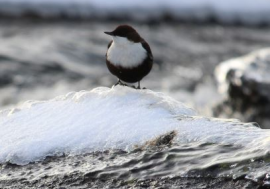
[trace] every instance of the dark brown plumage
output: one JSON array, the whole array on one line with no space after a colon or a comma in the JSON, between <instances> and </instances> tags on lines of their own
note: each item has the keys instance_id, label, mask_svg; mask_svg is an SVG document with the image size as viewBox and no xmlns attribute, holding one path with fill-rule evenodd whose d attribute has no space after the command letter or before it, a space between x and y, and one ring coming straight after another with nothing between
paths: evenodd
<instances>
[{"instance_id":1,"label":"dark brown plumage","mask_svg":"<svg viewBox=\"0 0 270 189\"><path fill-rule=\"evenodd\" d=\"M119 25L114 31L110 32L105 32L105 33L114 37L118 37L125 38L132 43L129 44L142 44L139 47L143 48L145 51L145 58L141 61L137 62L136 64L131 66L127 66L124 64L121 65L119 62L114 62L108 59L108 52L110 48L114 42L114 40L111 41L108 45L108 50L106 54L106 63L109 70L112 74L119 78L119 80L117 84L122 84L121 80L122 81L129 83L133 83L138 82L138 88L140 88L140 81L151 71L153 63L153 58L152 53L150 47L146 41L142 38L140 36L136 31L135 29L130 26L126 25ZM135 52L131 52L133 53L137 53L136 50ZM128 44L126 48L130 48L128 46ZM129 55L132 56L133 54ZM113 47L116 48L118 47Z\"/></svg>"}]
</instances>

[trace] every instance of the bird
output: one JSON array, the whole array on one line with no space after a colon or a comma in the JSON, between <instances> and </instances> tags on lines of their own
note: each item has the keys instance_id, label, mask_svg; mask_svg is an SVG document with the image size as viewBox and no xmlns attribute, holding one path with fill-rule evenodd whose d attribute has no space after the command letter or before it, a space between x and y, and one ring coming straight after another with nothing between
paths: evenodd
<instances>
[{"instance_id":1,"label":"bird","mask_svg":"<svg viewBox=\"0 0 270 189\"><path fill-rule=\"evenodd\" d=\"M109 32L103 32L106 34L112 36L112 40L109 43L107 47L106 58L106 64L109 71L118 78L118 82L113 86L120 85L129 86L124 83L138 83L136 89L141 89L140 84L141 80L147 75L148 75L152 68L153 64L153 57L151 49L149 45L139 34L132 26L128 25L118 25L113 31Z\"/></svg>"}]
</instances>

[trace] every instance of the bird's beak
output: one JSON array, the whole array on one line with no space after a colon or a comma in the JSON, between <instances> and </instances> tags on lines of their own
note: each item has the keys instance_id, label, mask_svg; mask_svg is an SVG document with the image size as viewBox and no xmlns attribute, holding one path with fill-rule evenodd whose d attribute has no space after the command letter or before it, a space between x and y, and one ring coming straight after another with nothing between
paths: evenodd
<instances>
[{"instance_id":1,"label":"bird's beak","mask_svg":"<svg viewBox=\"0 0 270 189\"><path fill-rule=\"evenodd\" d=\"M113 32L104 32L105 34L113 36L114 35Z\"/></svg>"}]
</instances>

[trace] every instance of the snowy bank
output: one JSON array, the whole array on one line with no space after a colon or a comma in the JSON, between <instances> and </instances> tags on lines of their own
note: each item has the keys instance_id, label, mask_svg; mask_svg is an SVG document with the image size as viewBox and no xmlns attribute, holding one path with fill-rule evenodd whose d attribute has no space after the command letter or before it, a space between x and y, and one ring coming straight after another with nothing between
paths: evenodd
<instances>
[{"instance_id":1,"label":"snowy bank","mask_svg":"<svg viewBox=\"0 0 270 189\"><path fill-rule=\"evenodd\" d=\"M175 131L177 135L174 141L179 143L206 142L240 145L248 149L265 150L270 146L269 137L269 131L263 131L252 124L245 124L235 120L223 120L201 117L197 116L195 112L189 108L169 97L161 93L154 92L150 90L136 90L131 88L118 86L111 89L103 87L97 88L90 91L72 92L48 101L41 102L29 101L15 109L0 112L0 163L9 162L20 164L26 164L33 161L41 160L49 155L76 154L114 149L132 150L135 145L142 145L160 135L173 131Z\"/></svg>"}]
</instances>

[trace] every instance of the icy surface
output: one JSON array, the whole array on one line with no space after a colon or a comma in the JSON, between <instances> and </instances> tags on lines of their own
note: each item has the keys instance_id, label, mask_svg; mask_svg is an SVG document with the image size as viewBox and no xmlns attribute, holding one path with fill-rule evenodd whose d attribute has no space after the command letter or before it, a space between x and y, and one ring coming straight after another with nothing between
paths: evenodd
<instances>
[{"instance_id":1,"label":"icy surface","mask_svg":"<svg viewBox=\"0 0 270 189\"><path fill-rule=\"evenodd\" d=\"M170 13L172 17L184 19L201 20L201 21L209 19L209 17L214 17L217 21L228 22L240 21L240 22L249 24L264 23L270 23L270 15L268 14L270 10L270 2L267 0L237 0L239 1L231 0L181 0L183 1L175 0L169 0L165 1L161 0L150 0L146 1L142 0L132 1L118 0L114 1L98 0L57 0L59 1L51 0L0 0L5 6L0 7L1 12L15 15L32 10L44 16L51 16L60 15L61 11L71 16L78 16L89 17L93 16L100 17L105 17L112 14L115 16L124 16L129 15L129 17L138 20L161 18L165 14Z\"/></svg>"},{"instance_id":2,"label":"icy surface","mask_svg":"<svg viewBox=\"0 0 270 189\"><path fill-rule=\"evenodd\" d=\"M61 153L77 153L86 151L101 150L112 148L117 148L128 149L136 144L141 144L152 138L171 130L176 127L178 123L173 117L173 115L195 115L194 111L186 107L180 103L162 94L146 90L138 92L134 89L117 87L112 89L106 88L97 88L89 92L85 91L74 93L70 93L65 96L61 96L49 101L43 102L26 102L19 108L1 112L0 125L0 162L9 161L23 163L39 159L45 155Z\"/></svg>"},{"instance_id":3,"label":"icy surface","mask_svg":"<svg viewBox=\"0 0 270 189\"><path fill-rule=\"evenodd\" d=\"M146 142L162 134L175 130L177 134L175 141L180 143L207 142L222 144L232 144L242 146L250 151L259 150L266 151L269 146L270 134L268 130L263 130L250 124L244 124L234 120L223 120L210 118L200 117L191 109L163 94L147 90L137 90L126 87L119 87L109 88L102 87L96 88L91 91L71 92L64 96L60 96L48 101L40 102L28 101L22 106L15 109L0 112L0 163L9 161L13 163L24 164L42 159L49 155L56 155L64 153L69 154L77 154L99 150L116 149L132 150L135 145L142 145Z\"/></svg>"}]
</instances>

